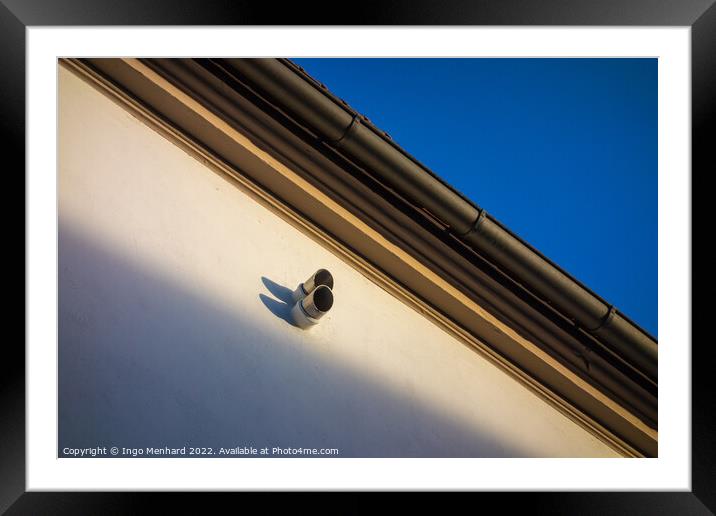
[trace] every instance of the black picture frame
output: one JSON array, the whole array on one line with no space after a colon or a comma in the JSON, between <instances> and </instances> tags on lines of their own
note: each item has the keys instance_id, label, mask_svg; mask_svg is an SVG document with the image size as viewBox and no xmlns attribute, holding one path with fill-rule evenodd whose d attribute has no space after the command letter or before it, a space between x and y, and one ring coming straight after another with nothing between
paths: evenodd
<instances>
[{"instance_id":1,"label":"black picture frame","mask_svg":"<svg viewBox=\"0 0 716 516\"><path fill-rule=\"evenodd\" d=\"M93 25L462 25L691 26L692 120L692 193L703 191L701 178L714 169L714 146L708 135L716 133L716 0L515 0L433 1L427 0L351 3L351 9L337 9L335 3L283 3L279 9L270 2L171 0L126 0L119 2L99 0L0 0L0 128L5 149L6 179L22 181L17 190L6 190L6 198L24 194L25 140L25 29L32 26ZM487 494L508 510L527 503L532 512L583 514L708 514L716 510L715 399L712 393L716 392L707 343L694 341L692 345L692 492L549 493ZM119 514L137 511L159 497L163 505L169 501L166 494L134 493L25 493L25 351L20 339L5 339L0 367L0 510L11 514ZM182 509L190 509L193 503L205 510L206 497L190 500L181 495ZM692 301L692 320L701 316L702 307ZM27 259L24 253L10 252L10 262ZM692 207L693 235L700 220ZM692 294L707 287L698 281ZM692 259L692 276L700 269ZM224 502L229 494L211 499ZM697 240L691 250L694 257ZM9 306L20 305L14 299Z\"/></svg>"}]
</instances>

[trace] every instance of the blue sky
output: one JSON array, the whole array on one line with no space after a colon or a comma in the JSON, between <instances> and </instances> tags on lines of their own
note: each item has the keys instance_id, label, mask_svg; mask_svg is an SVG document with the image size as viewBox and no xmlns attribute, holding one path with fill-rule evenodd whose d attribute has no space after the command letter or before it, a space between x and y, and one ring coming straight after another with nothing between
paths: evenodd
<instances>
[{"instance_id":1,"label":"blue sky","mask_svg":"<svg viewBox=\"0 0 716 516\"><path fill-rule=\"evenodd\" d=\"M295 59L303 68L389 134L401 146L507 226L654 335L657 331L657 59Z\"/></svg>"}]
</instances>

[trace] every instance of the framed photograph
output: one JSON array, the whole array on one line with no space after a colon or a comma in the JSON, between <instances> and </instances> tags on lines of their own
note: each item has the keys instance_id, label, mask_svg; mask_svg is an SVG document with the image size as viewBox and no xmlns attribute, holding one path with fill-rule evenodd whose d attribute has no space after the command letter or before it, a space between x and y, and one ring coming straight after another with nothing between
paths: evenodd
<instances>
[{"instance_id":1,"label":"framed photograph","mask_svg":"<svg viewBox=\"0 0 716 516\"><path fill-rule=\"evenodd\" d=\"M2 1L3 122L8 150L25 170L26 345L5 362L0 507L9 514L132 511L140 491L531 491L515 501L553 513L711 513L714 497L709 360L692 338L692 172L710 165L716 11L710 2L656 3L544 2L537 10L516 2L357 10L349 25L321 10L278 10L246 4L211 9L194 3L142 6Z\"/></svg>"}]
</instances>

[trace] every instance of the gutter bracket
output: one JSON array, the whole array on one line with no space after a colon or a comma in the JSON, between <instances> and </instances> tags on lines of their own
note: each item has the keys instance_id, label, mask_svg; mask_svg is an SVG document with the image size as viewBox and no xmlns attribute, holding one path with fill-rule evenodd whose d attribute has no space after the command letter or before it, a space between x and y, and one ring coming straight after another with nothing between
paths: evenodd
<instances>
[{"instance_id":1,"label":"gutter bracket","mask_svg":"<svg viewBox=\"0 0 716 516\"><path fill-rule=\"evenodd\" d=\"M334 140L322 140L323 142L339 148L341 147L341 143L353 129L357 125L359 124L359 115L355 114L352 118L350 124L346 128L343 133L338 139Z\"/></svg>"},{"instance_id":2,"label":"gutter bracket","mask_svg":"<svg viewBox=\"0 0 716 516\"><path fill-rule=\"evenodd\" d=\"M603 317L598 325L594 328L584 328L591 333L596 333L601 329L609 324L613 318L616 312L616 308L612 305L609 305L607 313Z\"/></svg>"},{"instance_id":3,"label":"gutter bracket","mask_svg":"<svg viewBox=\"0 0 716 516\"><path fill-rule=\"evenodd\" d=\"M480 225L487 216L486 210L482 208L478 208L479 210L477 219L465 233L458 235L463 238L472 233L477 231Z\"/></svg>"}]
</instances>

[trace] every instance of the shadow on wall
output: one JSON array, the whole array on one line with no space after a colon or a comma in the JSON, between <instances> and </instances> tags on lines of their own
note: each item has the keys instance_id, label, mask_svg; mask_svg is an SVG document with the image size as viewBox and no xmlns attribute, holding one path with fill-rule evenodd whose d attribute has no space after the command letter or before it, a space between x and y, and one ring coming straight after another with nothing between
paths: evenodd
<instances>
[{"instance_id":1,"label":"shadow on wall","mask_svg":"<svg viewBox=\"0 0 716 516\"><path fill-rule=\"evenodd\" d=\"M281 331L245 317L238 308L221 304L164 276L96 243L62 222L59 231L59 446L81 448L101 445L125 447L244 446L339 448L341 457L457 456L474 457L526 456L529 452L504 443L504 439L456 421L422 400L417 392L409 396L311 350L310 340L291 327ZM263 277L264 286L282 302L291 291ZM286 308L265 295L260 299L276 316L285 317Z\"/></svg>"},{"instance_id":2,"label":"shadow on wall","mask_svg":"<svg viewBox=\"0 0 716 516\"><path fill-rule=\"evenodd\" d=\"M286 287L280 285L265 277L262 277L261 280L270 293L278 299L274 299L262 293L258 296L262 302L270 312L294 327L299 327L294 322L291 316L291 311L293 304L292 295L293 291Z\"/></svg>"}]
</instances>

